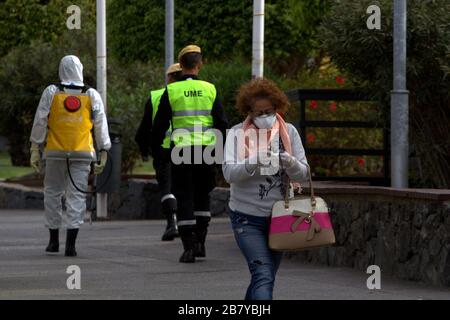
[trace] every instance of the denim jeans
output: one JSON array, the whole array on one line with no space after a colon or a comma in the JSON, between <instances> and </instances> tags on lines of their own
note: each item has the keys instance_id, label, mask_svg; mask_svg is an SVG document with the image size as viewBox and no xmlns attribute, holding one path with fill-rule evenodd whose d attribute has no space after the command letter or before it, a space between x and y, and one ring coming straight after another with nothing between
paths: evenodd
<instances>
[{"instance_id":1,"label":"denim jeans","mask_svg":"<svg viewBox=\"0 0 450 320\"><path fill-rule=\"evenodd\" d=\"M229 210L229 214L236 241L247 262L249 270L251 274L251 281L246 293L245 300L272 300L275 277L282 258L282 253L270 250L268 246L268 233L270 222L269 218L253 216L236 211Z\"/></svg>"}]
</instances>

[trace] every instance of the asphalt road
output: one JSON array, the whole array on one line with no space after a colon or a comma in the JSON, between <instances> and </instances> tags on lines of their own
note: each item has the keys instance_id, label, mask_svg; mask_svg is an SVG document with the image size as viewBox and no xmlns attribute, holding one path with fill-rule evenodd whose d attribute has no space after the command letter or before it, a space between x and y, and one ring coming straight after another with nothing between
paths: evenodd
<instances>
[{"instance_id":1,"label":"asphalt road","mask_svg":"<svg viewBox=\"0 0 450 320\"><path fill-rule=\"evenodd\" d=\"M160 237L164 227L164 221L110 221L87 223L81 228L77 245L78 257L68 258L63 256L65 232L60 235L60 255L48 256L43 252L48 240L48 232L43 226L43 211L0 210L0 299L165 299L197 300L212 299L216 300L243 299L249 280L247 266L236 245L227 218L213 218L207 245L207 258L192 264L177 263L181 252L181 243L179 239L172 242L161 242ZM450 288L434 287L413 282L399 281L382 276L381 290L369 290L366 285L368 274L356 270L303 264L284 259L278 274L274 294L275 299L297 300L308 299L450 299ZM66 283L71 274L65 273L70 265L79 266L81 289L68 290Z\"/></svg>"}]
</instances>

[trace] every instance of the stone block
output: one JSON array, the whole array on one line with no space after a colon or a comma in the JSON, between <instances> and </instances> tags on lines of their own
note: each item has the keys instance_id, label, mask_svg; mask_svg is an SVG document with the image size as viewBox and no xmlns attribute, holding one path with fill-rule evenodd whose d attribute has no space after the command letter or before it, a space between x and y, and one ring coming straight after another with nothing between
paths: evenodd
<instances>
[{"instance_id":1,"label":"stone block","mask_svg":"<svg viewBox=\"0 0 450 320\"><path fill-rule=\"evenodd\" d=\"M210 206L211 214L213 217L222 216L226 216L229 210L228 205L230 194L230 192L228 188L215 188L210 194Z\"/></svg>"}]
</instances>

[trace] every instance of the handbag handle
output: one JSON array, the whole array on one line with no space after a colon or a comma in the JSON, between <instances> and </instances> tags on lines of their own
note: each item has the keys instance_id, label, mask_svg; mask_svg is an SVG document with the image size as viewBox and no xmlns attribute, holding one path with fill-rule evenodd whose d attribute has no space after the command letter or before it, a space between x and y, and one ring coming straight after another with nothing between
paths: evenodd
<instances>
[{"instance_id":1,"label":"handbag handle","mask_svg":"<svg viewBox=\"0 0 450 320\"><path fill-rule=\"evenodd\" d=\"M311 204L312 210L314 210L316 206L316 202L312 180L310 168L309 164L306 164L308 172L309 183L311 198ZM289 186L290 180L289 176L286 175L285 194L284 200L285 204L284 203L285 209L289 209ZM281 163L281 156L280 158L280 165Z\"/></svg>"}]
</instances>

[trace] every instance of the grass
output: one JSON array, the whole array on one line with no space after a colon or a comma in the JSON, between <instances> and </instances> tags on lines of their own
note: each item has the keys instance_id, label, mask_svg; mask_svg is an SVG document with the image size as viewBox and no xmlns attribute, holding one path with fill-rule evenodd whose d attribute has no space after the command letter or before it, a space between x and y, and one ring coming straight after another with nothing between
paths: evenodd
<instances>
[{"instance_id":1,"label":"grass","mask_svg":"<svg viewBox=\"0 0 450 320\"><path fill-rule=\"evenodd\" d=\"M33 172L33 169L30 167L20 167L12 166L10 157L8 153L6 152L0 152L0 179L5 179L19 177Z\"/></svg>"},{"instance_id":2,"label":"grass","mask_svg":"<svg viewBox=\"0 0 450 320\"><path fill-rule=\"evenodd\" d=\"M149 158L149 160L145 162L139 160L136 165L133 169L132 174L154 174L155 172L154 168L153 167L153 159L151 158Z\"/></svg>"}]
</instances>

